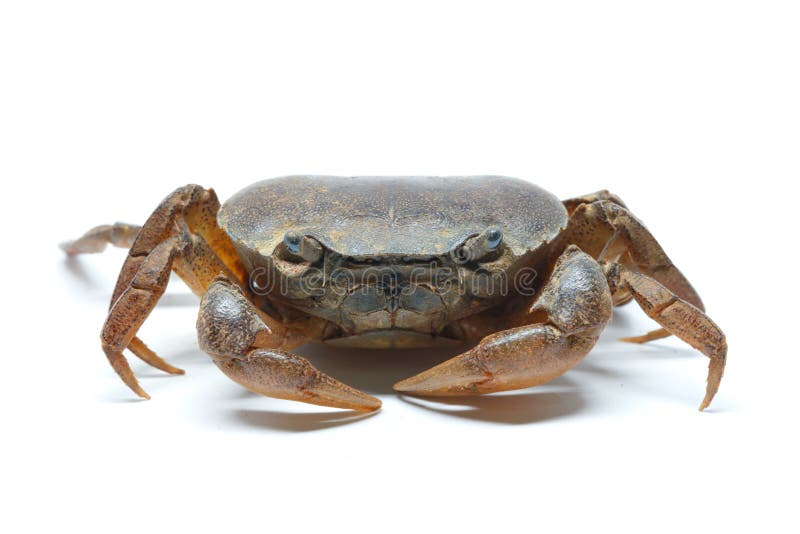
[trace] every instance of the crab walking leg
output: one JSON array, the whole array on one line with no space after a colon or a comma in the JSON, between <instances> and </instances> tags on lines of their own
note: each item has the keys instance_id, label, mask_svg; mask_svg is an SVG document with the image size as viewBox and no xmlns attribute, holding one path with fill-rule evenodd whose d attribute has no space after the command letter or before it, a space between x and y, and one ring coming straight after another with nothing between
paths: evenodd
<instances>
[{"instance_id":1,"label":"crab walking leg","mask_svg":"<svg viewBox=\"0 0 800 534\"><path fill-rule=\"evenodd\" d=\"M111 306L127 287L140 268L145 257L157 246L165 240L176 235L189 234L199 236L213 252L216 262L234 274L238 280L244 281L245 272L233 245L216 222L216 215L220 205L215 192L211 189L205 189L198 185L187 185L179 188L165 198L153 212L141 228L129 250L128 256L120 272L110 303ZM204 288L190 285L191 289L199 296Z\"/></svg>"},{"instance_id":2,"label":"crab walking leg","mask_svg":"<svg viewBox=\"0 0 800 534\"><path fill-rule=\"evenodd\" d=\"M525 314L527 322L538 322L502 331L486 337L474 348L428 370L394 385L394 389L401 392L421 395L444 396L479 394L524 388L545 383L559 376L577 364L591 350L612 315L612 300L610 291L601 267L594 259L573 246L566 249L557 261L550 277L539 296Z\"/></svg>"},{"instance_id":3,"label":"crab walking leg","mask_svg":"<svg viewBox=\"0 0 800 534\"><path fill-rule=\"evenodd\" d=\"M687 279L673 263L653 236L641 222L611 194L607 197L590 203L581 204L573 208L568 227L562 237L564 243L575 244L600 261L619 262L653 278L683 299L703 311L704 306L700 297ZM627 342L641 343L669 336L669 332L664 329L658 329L641 336L625 338ZM620 290L615 296L615 304L619 305L630 300L630 294ZM566 201L565 205L570 206L570 201ZM603 196L601 192L594 195Z\"/></svg>"},{"instance_id":4,"label":"crab walking leg","mask_svg":"<svg viewBox=\"0 0 800 534\"><path fill-rule=\"evenodd\" d=\"M149 398L148 394L140 387L122 352L126 348L148 364L172 374L184 374L181 369L171 366L145 345L135 334L154 308L166 289L171 271L175 270L193 291L200 294L210 285L215 275L222 272L234 277L201 236L185 234L172 237L160 243L137 264L137 269L128 286L114 302L109 312L101 333L102 346L112 366L125 383L140 397Z\"/></svg>"},{"instance_id":5,"label":"crab walking leg","mask_svg":"<svg viewBox=\"0 0 800 534\"><path fill-rule=\"evenodd\" d=\"M721 330L702 310L683 300L667 288L651 277L629 269L620 264L608 264L605 268L612 292L624 289L631 292L637 302L647 315L656 321L665 329L704 354L710 359L706 393L699 409L703 410L709 406L719 387L724 371L727 355L727 344L725 335Z\"/></svg>"},{"instance_id":6,"label":"crab walking leg","mask_svg":"<svg viewBox=\"0 0 800 534\"><path fill-rule=\"evenodd\" d=\"M91 229L78 239L60 244L60 247L70 256L81 254L98 253L103 252L108 244L122 248L130 248L141 229L141 226L118 222L111 225L101 225ZM150 365L171 374L184 374L183 370L173 366L161 358L145 345L138 337L133 337L127 348L141 359Z\"/></svg>"},{"instance_id":7,"label":"crab walking leg","mask_svg":"<svg viewBox=\"0 0 800 534\"><path fill-rule=\"evenodd\" d=\"M110 363L120 377L138 396L149 399L149 395L141 388L127 361L121 352L130 345L136 333L154 307L166 288L175 256L185 244L176 236L159 244L142 261L137 272L132 278L129 284L112 306L102 329L101 336L102 347Z\"/></svg>"},{"instance_id":8,"label":"crab walking leg","mask_svg":"<svg viewBox=\"0 0 800 534\"><path fill-rule=\"evenodd\" d=\"M622 207L627 209L626 205L621 198L607 190L604 189L596 192L562 201L570 216L573 214L576 208L583 204L590 204L599 201L610 201Z\"/></svg>"},{"instance_id":9,"label":"crab walking leg","mask_svg":"<svg viewBox=\"0 0 800 534\"><path fill-rule=\"evenodd\" d=\"M112 366L127 385L142 398L150 398L140 386L122 353L127 348L148 364L173 374L182 374L182 370L170 365L146 346L136 333L152 310L165 290L172 270L176 272L196 294L201 295L219 272L225 273L232 279L243 280L244 271L231 243L216 224L215 217L220 205L214 192L195 185L189 185L178 189L163 200L138 232L119 275L110 304L109 312L101 334L102 346Z\"/></svg>"},{"instance_id":10,"label":"crab walking leg","mask_svg":"<svg viewBox=\"0 0 800 534\"><path fill-rule=\"evenodd\" d=\"M110 225L101 225L91 229L78 239L63 243L59 246L69 255L72 255L103 252L108 244L122 248L130 248L139 232L141 228L140 226L123 223L117 223Z\"/></svg>"},{"instance_id":11,"label":"crab walking leg","mask_svg":"<svg viewBox=\"0 0 800 534\"><path fill-rule=\"evenodd\" d=\"M380 400L346 385L319 371L306 359L281 349L286 343L287 336L282 332L277 332L265 323L268 316L256 308L244 295L241 288L224 277L218 277L208 289L202 299L197 325L198 337L201 348L210 355L215 364L230 378L247 389L266 396L332 407L362 411L373 411L381 408Z\"/></svg>"},{"instance_id":12,"label":"crab walking leg","mask_svg":"<svg viewBox=\"0 0 800 534\"><path fill-rule=\"evenodd\" d=\"M185 373L182 369L173 366L161 358L154 352L140 339L134 336L129 343L127 347L128 349L143 361L154 367L170 374L181 375Z\"/></svg>"},{"instance_id":13,"label":"crab walking leg","mask_svg":"<svg viewBox=\"0 0 800 534\"><path fill-rule=\"evenodd\" d=\"M658 242L642 223L627 209L611 200L600 200L595 202L578 206L571 216L563 238L600 261L615 262L621 258L626 265L655 279L672 291L682 299L700 309L704 309L702 301L690 283L672 262Z\"/></svg>"}]
</instances>

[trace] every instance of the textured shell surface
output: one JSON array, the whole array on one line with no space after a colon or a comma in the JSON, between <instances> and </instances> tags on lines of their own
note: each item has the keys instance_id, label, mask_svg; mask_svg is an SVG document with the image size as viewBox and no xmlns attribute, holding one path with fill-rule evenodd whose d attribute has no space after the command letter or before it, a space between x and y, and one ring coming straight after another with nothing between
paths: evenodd
<instances>
[{"instance_id":1,"label":"textured shell surface","mask_svg":"<svg viewBox=\"0 0 800 534\"><path fill-rule=\"evenodd\" d=\"M325 246L343 255L358 257L389 255L439 255L449 252L469 237L492 227L502 229L504 242L518 256L552 239L566 226L567 212L558 198L542 188L523 180L499 176L409 177L348 177L300 175L263 180L242 190L224 204L218 215L219 223L238 245L266 256L272 254L289 230L315 238Z\"/></svg>"}]
</instances>

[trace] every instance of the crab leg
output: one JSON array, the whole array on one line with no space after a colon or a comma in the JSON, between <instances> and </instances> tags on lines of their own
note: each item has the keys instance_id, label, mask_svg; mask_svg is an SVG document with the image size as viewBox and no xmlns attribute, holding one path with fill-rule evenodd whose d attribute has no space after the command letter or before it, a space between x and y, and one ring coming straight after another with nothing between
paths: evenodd
<instances>
[{"instance_id":1,"label":"crab leg","mask_svg":"<svg viewBox=\"0 0 800 534\"><path fill-rule=\"evenodd\" d=\"M149 398L148 394L140 387L122 351L130 345L135 335L166 289L174 258L184 244L179 238L175 237L161 243L144 258L137 273L133 276L129 284L112 306L102 330L101 339L103 349L113 368L126 384L140 397Z\"/></svg>"},{"instance_id":2,"label":"crab leg","mask_svg":"<svg viewBox=\"0 0 800 534\"><path fill-rule=\"evenodd\" d=\"M578 363L591 350L611 316L612 304L611 294L601 267L594 259L573 246L566 249L558 260L550 277L540 295L522 317L527 324L487 336L474 348L415 376L394 384L394 389L401 392L422 395L445 396L479 394L523 388L545 383L564 373Z\"/></svg>"},{"instance_id":3,"label":"crab leg","mask_svg":"<svg viewBox=\"0 0 800 534\"><path fill-rule=\"evenodd\" d=\"M149 398L136 379L122 352L127 348L148 364L173 374L182 374L183 371L167 363L145 345L136 333L165 291L172 269L176 272L196 294L201 295L217 274L224 271L231 279L242 280L244 271L228 238L216 224L215 218L219 203L214 192L195 185L188 185L176 190L161 203L141 228L121 224L97 227L77 240L62 246L69 253L99 252L108 243L131 248L118 278L101 336L102 346L111 365L127 385L142 398Z\"/></svg>"},{"instance_id":4,"label":"crab leg","mask_svg":"<svg viewBox=\"0 0 800 534\"><path fill-rule=\"evenodd\" d=\"M607 190L604 189L596 192L562 201L570 216L573 214L576 208L583 204L590 204L599 201L610 201L622 207L627 209L626 205L621 198Z\"/></svg>"},{"instance_id":5,"label":"crab leg","mask_svg":"<svg viewBox=\"0 0 800 534\"><path fill-rule=\"evenodd\" d=\"M642 223L628 210L619 198L605 190L596 193L563 202L571 215L568 227L561 237L563 244L575 244L598 260L606 262L619 262L658 281L685 301L704 311L703 302L688 280L672 262L658 242ZM665 329L658 329L643 335L622 339L627 342L642 343L666 337L671 334ZM615 305L621 305L632 299L629 292L622 290L614 295Z\"/></svg>"},{"instance_id":6,"label":"crab leg","mask_svg":"<svg viewBox=\"0 0 800 534\"><path fill-rule=\"evenodd\" d=\"M727 345L724 333L702 310L683 300L653 278L618 264L608 264L605 269L612 291L625 290L630 291L637 302L647 315L659 323L665 329L710 358L706 395L700 406L701 411L709 406L719 387L725 367L727 354Z\"/></svg>"},{"instance_id":7,"label":"crab leg","mask_svg":"<svg viewBox=\"0 0 800 534\"><path fill-rule=\"evenodd\" d=\"M102 347L112 366L127 385L140 397L149 398L148 394L140 387L121 351L127 348L148 364L173 374L182 374L183 371L170 365L151 350L135 335L166 290L171 270L175 270L196 293L202 294L204 288L210 284L216 274L222 272L234 277L200 236L186 234L172 237L160 243L140 262L136 261L137 269L127 287L113 303L101 333Z\"/></svg>"},{"instance_id":8,"label":"crab leg","mask_svg":"<svg viewBox=\"0 0 800 534\"><path fill-rule=\"evenodd\" d=\"M183 370L173 366L161 358L146 345L142 340L137 337L133 337L127 347L128 349L143 361L156 368L168 373L177 375L184 374Z\"/></svg>"},{"instance_id":9,"label":"crab leg","mask_svg":"<svg viewBox=\"0 0 800 534\"><path fill-rule=\"evenodd\" d=\"M112 225L101 225L91 229L78 239L60 244L60 246L67 254L72 255L103 252L108 244L123 248L129 248L133 243L141 228L136 225L132 225L118 222Z\"/></svg>"},{"instance_id":10,"label":"crab leg","mask_svg":"<svg viewBox=\"0 0 800 534\"><path fill-rule=\"evenodd\" d=\"M277 332L265 322L270 318L254 306L244 295L241 287L221 275L210 286L202 299L197 326L198 336L201 348L211 356L214 362L227 376L247 389L266 396L332 407L365 411L373 411L380 408L381 400L343 384L318 370L304 358L281 349L295 344L286 333Z\"/></svg>"},{"instance_id":11,"label":"crab leg","mask_svg":"<svg viewBox=\"0 0 800 534\"><path fill-rule=\"evenodd\" d=\"M61 248L70 256L81 254L96 253L102 252L108 244L122 248L130 248L141 228L140 226L123 223L116 223L112 225L101 225L91 229L78 239L60 244ZM138 357L150 365L171 374L183 374L184 371L167 363L150 349L137 337L133 337L127 347L132 352Z\"/></svg>"},{"instance_id":12,"label":"crab leg","mask_svg":"<svg viewBox=\"0 0 800 534\"><path fill-rule=\"evenodd\" d=\"M652 277L671 290L682 299L700 309L704 309L701 299L689 282L673 263L653 236L641 222L623 206L611 200L600 200L589 204L583 204L575 208L563 237L567 243L577 245L584 251L600 261L616 261L620 259L636 270Z\"/></svg>"}]
</instances>

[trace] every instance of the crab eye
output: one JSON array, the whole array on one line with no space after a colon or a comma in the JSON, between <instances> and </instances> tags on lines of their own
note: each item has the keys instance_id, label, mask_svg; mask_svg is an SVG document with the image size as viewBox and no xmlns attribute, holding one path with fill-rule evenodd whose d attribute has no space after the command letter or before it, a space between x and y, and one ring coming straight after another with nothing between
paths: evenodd
<instances>
[{"instance_id":1,"label":"crab eye","mask_svg":"<svg viewBox=\"0 0 800 534\"><path fill-rule=\"evenodd\" d=\"M285 234L284 239L284 244L286 248L292 255L297 256L310 263L314 263L322 257L323 251L321 245L314 239L296 232L290 231Z\"/></svg>"},{"instance_id":2,"label":"crab eye","mask_svg":"<svg viewBox=\"0 0 800 534\"><path fill-rule=\"evenodd\" d=\"M301 248L302 238L299 233L293 232L286 232L284 239L284 243L287 249L291 252L295 254L299 254Z\"/></svg>"},{"instance_id":3,"label":"crab eye","mask_svg":"<svg viewBox=\"0 0 800 534\"><path fill-rule=\"evenodd\" d=\"M503 234L501 230L496 228L492 228L487 232L486 237L486 246L488 250L495 250L501 243L503 238Z\"/></svg>"},{"instance_id":4,"label":"crab eye","mask_svg":"<svg viewBox=\"0 0 800 534\"><path fill-rule=\"evenodd\" d=\"M486 230L480 234L467 240L464 244L458 247L451 252L451 256L454 261L459 264L463 264L479 260L488 254L495 251L500 245L503 238L502 230L493 227Z\"/></svg>"}]
</instances>

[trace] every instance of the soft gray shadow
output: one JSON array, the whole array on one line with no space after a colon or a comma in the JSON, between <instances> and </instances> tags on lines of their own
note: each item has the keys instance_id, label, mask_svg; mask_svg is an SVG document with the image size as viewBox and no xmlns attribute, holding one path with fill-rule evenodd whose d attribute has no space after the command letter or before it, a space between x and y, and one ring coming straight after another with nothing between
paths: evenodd
<instances>
[{"instance_id":1,"label":"soft gray shadow","mask_svg":"<svg viewBox=\"0 0 800 534\"><path fill-rule=\"evenodd\" d=\"M155 369L151 371L143 371L134 373L141 383L142 380L158 379L178 377L186 375L176 375L168 373Z\"/></svg>"},{"instance_id":2,"label":"soft gray shadow","mask_svg":"<svg viewBox=\"0 0 800 534\"><path fill-rule=\"evenodd\" d=\"M720 414L736 412L742 410L742 406L738 404L730 402L726 402L720 406L715 406L716 398L713 403L701 413L706 414Z\"/></svg>"},{"instance_id":3,"label":"soft gray shadow","mask_svg":"<svg viewBox=\"0 0 800 534\"><path fill-rule=\"evenodd\" d=\"M522 393L455 398L421 398L406 396L401 397L402 401L426 410L433 411L445 415L486 422L516 425L538 423L551 419L564 417L578 412L585 404L580 394L576 390L561 392L540 392L532 391ZM437 409L436 404L447 406Z\"/></svg>"},{"instance_id":4,"label":"soft gray shadow","mask_svg":"<svg viewBox=\"0 0 800 534\"><path fill-rule=\"evenodd\" d=\"M631 320L631 310L633 309L630 303L621 308L615 308L610 322L607 326L607 329L611 329L615 331L620 330L618 331L623 332L627 329L630 329L635 322Z\"/></svg>"},{"instance_id":5,"label":"soft gray shadow","mask_svg":"<svg viewBox=\"0 0 800 534\"><path fill-rule=\"evenodd\" d=\"M77 256L73 256L65 255L62 263L71 277L82 285L84 290L91 291L95 291L100 289L95 282L93 277L89 275L85 267Z\"/></svg>"},{"instance_id":6,"label":"soft gray shadow","mask_svg":"<svg viewBox=\"0 0 800 534\"><path fill-rule=\"evenodd\" d=\"M384 350L355 349L332 347L320 344L309 344L295 351L310 360L320 370L349 385L373 394L380 395L394 394L393 384L429 368L466 350L469 346L430 349Z\"/></svg>"},{"instance_id":7,"label":"soft gray shadow","mask_svg":"<svg viewBox=\"0 0 800 534\"><path fill-rule=\"evenodd\" d=\"M622 374L607 367L599 366L584 359L584 360L580 362L579 366L569 372L584 372L600 376L611 379L619 379L625 377Z\"/></svg>"},{"instance_id":8,"label":"soft gray shadow","mask_svg":"<svg viewBox=\"0 0 800 534\"><path fill-rule=\"evenodd\" d=\"M159 299L158 306L163 307L172 307L199 306L199 300L197 296L192 293L166 293Z\"/></svg>"},{"instance_id":9,"label":"soft gray shadow","mask_svg":"<svg viewBox=\"0 0 800 534\"><path fill-rule=\"evenodd\" d=\"M266 428L290 432L306 432L327 429L349 424L369 418L379 412L334 411L328 412L300 413L293 413L263 410L240 409L232 412L237 421L246 425L262 429Z\"/></svg>"},{"instance_id":10,"label":"soft gray shadow","mask_svg":"<svg viewBox=\"0 0 800 534\"><path fill-rule=\"evenodd\" d=\"M139 397L131 391L123 383L121 387L125 389L119 392L110 393L102 396L105 402L117 404L130 404L144 402L148 402L148 400Z\"/></svg>"},{"instance_id":11,"label":"soft gray shadow","mask_svg":"<svg viewBox=\"0 0 800 534\"><path fill-rule=\"evenodd\" d=\"M529 424L574 414L584 406L584 401L569 378L562 377L538 390L469 397L445 398L398 396L403 402L448 416L502 424ZM298 350L320 369L347 384L375 395L399 396L392 388L393 383L422 371L463 351L465 347L445 349L399 350L367 350L336 348L319 345L309 345ZM310 431L353 423L371 415L349 412L294 413L274 411L240 410L233 413L238 420L252 426L275 428L288 431ZM247 398L255 395L242 389L234 397Z\"/></svg>"},{"instance_id":12,"label":"soft gray shadow","mask_svg":"<svg viewBox=\"0 0 800 534\"><path fill-rule=\"evenodd\" d=\"M189 364L208 365L212 364L211 358L205 353L195 346L174 352L162 356L169 362L169 363L178 367ZM182 364L178 362L183 362Z\"/></svg>"},{"instance_id":13,"label":"soft gray shadow","mask_svg":"<svg viewBox=\"0 0 800 534\"><path fill-rule=\"evenodd\" d=\"M675 346L676 336L671 336L663 339L641 344L620 341L620 338L642 335L652 330L658 329L659 325L652 321L644 323L635 319L636 314L646 318L644 312L637 308L636 303L627 303L623 308L615 308L611 321L607 326L593 352L609 349L616 346L616 352L629 356L645 354L649 357L655 356L660 357L692 357L696 352L688 346L679 341L682 346Z\"/></svg>"},{"instance_id":14,"label":"soft gray shadow","mask_svg":"<svg viewBox=\"0 0 800 534\"><path fill-rule=\"evenodd\" d=\"M704 355L687 344L683 344L683 342L674 337L669 339L675 340L683 346L674 346L667 340L650 342L642 345L632 344L634 351L639 357L647 359L653 358L676 359L696 359L703 360L707 358ZM620 342L628 345L628 343Z\"/></svg>"},{"instance_id":15,"label":"soft gray shadow","mask_svg":"<svg viewBox=\"0 0 800 534\"><path fill-rule=\"evenodd\" d=\"M651 359L662 358L666 359L705 358L702 354L673 336L665 339L642 344L624 342L604 334L593 349L587 356L585 360L593 361L632 360Z\"/></svg>"}]
</instances>

